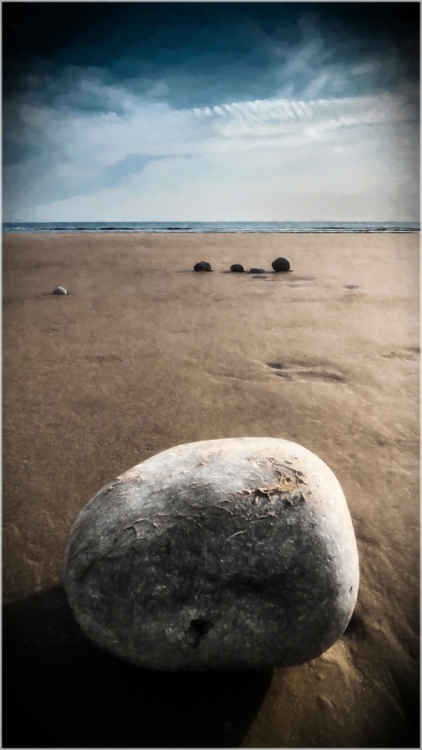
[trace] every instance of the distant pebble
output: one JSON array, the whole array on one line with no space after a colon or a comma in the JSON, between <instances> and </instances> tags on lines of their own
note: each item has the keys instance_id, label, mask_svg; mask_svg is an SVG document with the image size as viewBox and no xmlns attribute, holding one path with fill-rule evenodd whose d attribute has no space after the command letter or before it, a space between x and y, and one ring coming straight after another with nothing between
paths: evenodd
<instances>
[{"instance_id":1,"label":"distant pebble","mask_svg":"<svg viewBox=\"0 0 422 750\"><path fill-rule=\"evenodd\" d=\"M195 264L193 271L212 271L210 263L203 261L202 261Z\"/></svg>"},{"instance_id":2,"label":"distant pebble","mask_svg":"<svg viewBox=\"0 0 422 750\"><path fill-rule=\"evenodd\" d=\"M245 271L244 266L241 264L233 264L232 266L231 264L230 271L232 272L236 272L240 273Z\"/></svg>"},{"instance_id":3,"label":"distant pebble","mask_svg":"<svg viewBox=\"0 0 422 750\"><path fill-rule=\"evenodd\" d=\"M286 258L280 257L279 257L272 262L272 267L275 272L288 272L290 269L290 262Z\"/></svg>"},{"instance_id":4,"label":"distant pebble","mask_svg":"<svg viewBox=\"0 0 422 750\"><path fill-rule=\"evenodd\" d=\"M55 287L52 293L52 294L61 295L66 295L68 294L67 290L64 287L58 286L56 287Z\"/></svg>"},{"instance_id":5,"label":"distant pebble","mask_svg":"<svg viewBox=\"0 0 422 750\"><path fill-rule=\"evenodd\" d=\"M254 267L250 269L249 273L253 274L257 274L266 273L266 270L262 268L256 267Z\"/></svg>"}]
</instances>

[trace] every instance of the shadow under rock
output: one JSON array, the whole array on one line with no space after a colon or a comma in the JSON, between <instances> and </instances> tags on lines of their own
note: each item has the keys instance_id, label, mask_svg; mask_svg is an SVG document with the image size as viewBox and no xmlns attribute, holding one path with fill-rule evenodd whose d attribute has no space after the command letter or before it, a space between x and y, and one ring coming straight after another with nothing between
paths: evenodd
<instances>
[{"instance_id":1,"label":"shadow under rock","mask_svg":"<svg viewBox=\"0 0 422 750\"><path fill-rule=\"evenodd\" d=\"M102 651L86 639L75 620L68 604L63 586L58 586L3 608L3 748L38 748L221 747L239 747L267 691L271 678L271 673L245 672L163 672L143 669L126 663Z\"/></svg>"}]
</instances>

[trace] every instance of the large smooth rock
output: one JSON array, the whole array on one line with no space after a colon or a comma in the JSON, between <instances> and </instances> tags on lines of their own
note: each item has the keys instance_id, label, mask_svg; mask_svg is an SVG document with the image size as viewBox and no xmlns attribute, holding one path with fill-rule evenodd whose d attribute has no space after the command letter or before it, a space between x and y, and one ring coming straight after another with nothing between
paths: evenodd
<instances>
[{"instance_id":1,"label":"large smooth rock","mask_svg":"<svg viewBox=\"0 0 422 750\"><path fill-rule=\"evenodd\" d=\"M208 271L208 272L212 270L210 263L209 263L205 261L200 261L194 265L194 271Z\"/></svg>"},{"instance_id":2,"label":"large smooth rock","mask_svg":"<svg viewBox=\"0 0 422 750\"><path fill-rule=\"evenodd\" d=\"M288 272L290 269L290 264L289 260L283 257L279 257L272 262L272 267L275 272Z\"/></svg>"},{"instance_id":3,"label":"large smooth rock","mask_svg":"<svg viewBox=\"0 0 422 750\"><path fill-rule=\"evenodd\" d=\"M232 264L230 267L230 271L236 273L241 273L245 270L243 265L241 264Z\"/></svg>"},{"instance_id":4,"label":"large smooth rock","mask_svg":"<svg viewBox=\"0 0 422 750\"><path fill-rule=\"evenodd\" d=\"M352 522L341 487L331 470L315 455L295 443L273 438L239 438L183 444L152 457L125 473L97 493L81 511L70 534L65 554L64 583L71 607L84 633L101 647L130 662L149 668L169 669L271 668L275 665L296 665L320 655L341 636L352 614L358 591L358 557Z\"/></svg>"}]
</instances>

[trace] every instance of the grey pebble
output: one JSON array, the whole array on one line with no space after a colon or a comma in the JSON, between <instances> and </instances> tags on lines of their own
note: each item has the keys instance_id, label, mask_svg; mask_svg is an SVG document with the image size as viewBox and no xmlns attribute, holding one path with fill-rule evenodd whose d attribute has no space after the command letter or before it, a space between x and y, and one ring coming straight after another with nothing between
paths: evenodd
<instances>
[{"instance_id":1,"label":"grey pebble","mask_svg":"<svg viewBox=\"0 0 422 750\"><path fill-rule=\"evenodd\" d=\"M167 670L259 669L301 664L327 651L343 633L355 608L359 577L357 546L347 503L335 475L323 461L300 445L275 438L235 438L184 444L155 455L126 472L97 493L81 511L71 531L65 552L64 583L70 605L82 630L95 644L127 661L143 667Z\"/></svg>"}]
</instances>

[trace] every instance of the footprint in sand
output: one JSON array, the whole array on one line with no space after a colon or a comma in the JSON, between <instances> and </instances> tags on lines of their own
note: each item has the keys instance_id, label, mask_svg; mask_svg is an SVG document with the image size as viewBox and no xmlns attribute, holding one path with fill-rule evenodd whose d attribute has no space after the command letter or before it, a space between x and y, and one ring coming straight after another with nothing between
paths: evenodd
<instances>
[{"instance_id":1,"label":"footprint in sand","mask_svg":"<svg viewBox=\"0 0 422 750\"><path fill-rule=\"evenodd\" d=\"M67 327L68 326L74 325L75 321L67 321L65 322L59 322L57 323L53 326L41 329L43 333L48 333L46 334L55 333L63 333L63 329Z\"/></svg>"},{"instance_id":2,"label":"footprint in sand","mask_svg":"<svg viewBox=\"0 0 422 750\"><path fill-rule=\"evenodd\" d=\"M119 356L112 354L108 355L101 355L87 356L86 359L90 360L97 363L97 364L104 365L115 362L122 362L123 360Z\"/></svg>"},{"instance_id":3,"label":"footprint in sand","mask_svg":"<svg viewBox=\"0 0 422 750\"><path fill-rule=\"evenodd\" d=\"M298 378L306 378L326 381L339 382L343 383L347 381L345 377L341 372L333 368L319 365L290 365L279 363L267 363L268 367L275 371L274 374L285 379L292 380Z\"/></svg>"},{"instance_id":4,"label":"footprint in sand","mask_svg":"<svg viewBox=\"0 0 422 750\"><path fill-rule=\"evenodd\" d=\"M293 288L304 287L308 286L309 285L305 282L312 282L316 280L315 277L309 276L299 276L295 275L288 283L288 286Z\"/></svg>"},{"instance_id":5,"label":"footprint in sand","mask_svg":"<svg viewBox=\"0 0 422 750\"><path fill-rule=\"evenodd\" d=\"M261 275L255 274L251 275L251 271L247 276L248 278L265 280L268 281L274 281L282 279L285 283L287 274L277 273L269 271L265 271L265 273L261 273ZM309 285L303 282L312 282L316 280L316 277L306 276L296 276L289 276L289 281L287 281L287 285L292 288L305 287Z\"/></svg>"},{"instance_id":6,"label":"footprint in sand","mask_svg":"<svg viewBox=\"0 0 422 750\"><path fill-rule=\"evenodd\" d=\"M380 355L384 358L391 359L400 359L405 360L416 361L419 359L420 351L420 347L409 347L404 349L390 352L386 354Z\"/></svg>"}]
</instances>

